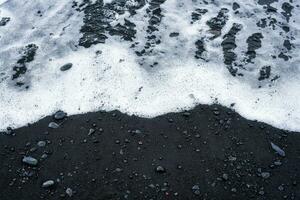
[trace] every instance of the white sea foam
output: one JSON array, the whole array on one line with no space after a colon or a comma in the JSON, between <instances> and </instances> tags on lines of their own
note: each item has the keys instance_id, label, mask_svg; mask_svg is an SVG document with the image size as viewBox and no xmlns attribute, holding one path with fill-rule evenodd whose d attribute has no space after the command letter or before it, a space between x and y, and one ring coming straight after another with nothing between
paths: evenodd
<instances>
[{"instance_id":1,"label":"white sea foam","mask_svg":"<svg viewBox=\"0 0 300 200\"><path fill-rule=\"evenodd\" d=\"M144 67L140 65L141 60L130 47L131 43L122 40L116 36L110 36L104 44L98 44L86 49L77 45L81 35L79 31L83 23L84 13L73 10L71 0L54 0L50 1L36 0L9 0L5 2L0 0L0 17L10 17L11 21L0 29L0 131L10 127L17 128L36 121L59 110L65 110L69 115L101 110L109 111L116 109L128 114L133 114L144 117L151 117L192 108L198 104L212 104L216 102L228 107L235 102L234 109L243 116L249 119L262 121L283 129L300 131L300 30L299 7L294 6L293 15L289 21L290 33L285 33L278 25L273 29L269 27L263 29L255 26L259 19L267 17L262 7L252 0L235 1L241 6L239 15L232 13L232 0L214 1L218 3L198 6L200 1L184 0L167 0L162 6L163 18L158 31L154 34L161 38L161 44L155 46L151 55L143 56ZM252 34L258 32L263 33L262 48L258 49L254 64L247 64L243 77L232 77L223 62L222 39L234 23L243 24L243 29L236 35L237 47L235 51L240 61L244 59L247 48L246 40ZM20 79L30 86L28 90L14 86L15 82L11 78L13 66L20 57L19 50L32 42L39 47L34 60L27 64L28 72ZM217 15L220 8L229 8L229 19L220 36L212 41L208 39L210 35L206 21ZM140 42L140 48L145 41L147 24L146 6L139 10L135 16L128 18L137 25L136 41ZM278 55L282 49L282 44L286 37L293 38L292 42L295 48L286 54L292 57L289 61L273 59L271 55ZM272 65L271 77L280 76L276 81L257 81L260 66ZM195 43L200 37L205 39L205 61L195 59ZM191 14L197 7L205 8L209 11L198 22L191 24ZM286 24L285 19L280 13L283 0L271 4L279 11L271 15ZM74 63L69 71L61 72L60 67L67 63ZM129 13L117 17L118 22L122 23ZM171 32L180 32L176 39L168 37ZM153 68L146 67L154 61L158 61L159 65ZM95 55L98 50L103 52L99 55ZM37 11L41 11L42 16L38 15Z\"/></svg>"}]
</instances>

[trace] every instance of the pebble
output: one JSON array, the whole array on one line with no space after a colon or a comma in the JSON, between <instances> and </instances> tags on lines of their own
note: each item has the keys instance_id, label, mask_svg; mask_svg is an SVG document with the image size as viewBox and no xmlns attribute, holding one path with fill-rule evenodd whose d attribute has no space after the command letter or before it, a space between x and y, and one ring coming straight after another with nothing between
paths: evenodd
<instances>
[{"instance_id":1,"label":"pebble","mask_svg":"<svg viewBox=\"0 0 300 200\"><path fill-rule=\"evenodd\" d=\"M68 63L64 65L59 69L62 71L66 71L72 68L73 64L72 63Z\"/></svg>"},{"instance_id":2,"label":"pebble","mask_svg":"<svg viewBox=\"0 0 300 200\"><path fill-rule=\"evenodd\" d=\"M70 197L74 196L73 195L73 190L71 188L67 188L66 190L66 194Z\"/></svg>"},{"instance_id":3,"label":"pebble","mask_svg":"<svg viewBox=\"0 0 300 200\"><path fill-rule=\"evenodd\" d=\"M55 129L59 128L59 125L58 124L54 122L50 122L48 126L50 128Z\"/></svg>"},{"instance_id":4,"label":"pebble","mask_svg":"<svg viewBox=\"0 0 300 200\"><path fill-rule=\"evenodd\" d=\"M90 136L91 135L94 133L95 133L95 129L92 129L92 127L89 131L88 135Z\"/></svg>"},{"instance_id":5,"label":"pebble","mask_svg":"<svg viewBox=\"0 0 300 200\"><path fill-rule=\"evenodd\" d=\"M262 178L266 179L270 177L271 174L268 172L262 172L261 174Z\"/></svg>"},{"instance_id":6,"label":"pebble","mask_svg":"<svg viewBox=\"0 0 300 200\"><path fill-rule=\"evenodd\" d=\"M54 181L53 180L49 180L45 182L42 184L43 189L44 188L48 188L54 185Z\"/></svg>"},{"instance_id":7,"label":"pebble","mask_svg":"<svg viewBox=\"0 0 300 200\"><path fill-rule=\"evenodd\" d=\"M29 157L24 157L22 161L22 162L32 166L36 166L38 164L38 160L32 157L28 156Z\"/></svg>"},{"instance_id":8,"label":"pebble","mask_svg":"<svg viewBox=\"0 0 300 200\"><path fill-rule=\"evenodd\" d=\"M285 151L283 150L278 146L271 142L271 145L272 149L276 151L280 156L285 157Z\"/></svg>"},{"instance_id":9,"label":"pebble","mask_svg":"<svg viewBox=\"0 0 300 200\"><path fill-rule=\"evenodd\" d=\"M275 160L274 165L278 166L282 165L281 161L276 161Z\"/></svg>"},{"instance_id":10,"label":"pebble","mask_svg":"<svg viewBox=\"0 0 300 200\"><path fill-rule=\"evenodd\" d=\"M226 181L227 180L229 179L228 174L223 174L222 177L222 179Z\"/></svg>"},{"instance_id":11,"label":"pebble","mask_svg":"<svg viewBox=\"0 0 300 200\"><path fill-rule=\"evenodd\" d=\"M166 171L166 169L165 168L161 166L157 166L156 168L156 172L159 173L165 173Z\"/></svg>"},{"instance_id":12,"label":"pebble","mask_svg":"<svg viewBox=\"0 0 300 200\"><path fill-rule=\"evenodd\" d=\"M55 116L53 116L55 120L60 120L64 119L67 115L68 114L62 111L58 111L53 115Z\"/></svg>"},{"instance_id":13,"label":"pebble","mask_svg":"<svg viewBox=\"0 0 300 200\"><path fill-rule=\"evenodd\" d=\"M279 191L283 191L284 189L284 188L281 184L278 188Z\"/></svg>"},{"instance_id":14,"label":"pebble","mask_svg":"<svg viewBox=\"0 0 300 200\"><path fill-rule=\"evenodd\" d=\"M46 146L46 142L44 141L40 141L36 144L40 147L45 147Z\"/></svg>"},{"instance_id":15,"label":"pebble","mask_svg":"<svg viewBox=\"0 0 300 200\"><path fill-rule=\"evenodd\" d=\"M200 195L200 187L198 185L194 185L192 188L193 193L196 195Z\"/></svg>"}]
</instances>

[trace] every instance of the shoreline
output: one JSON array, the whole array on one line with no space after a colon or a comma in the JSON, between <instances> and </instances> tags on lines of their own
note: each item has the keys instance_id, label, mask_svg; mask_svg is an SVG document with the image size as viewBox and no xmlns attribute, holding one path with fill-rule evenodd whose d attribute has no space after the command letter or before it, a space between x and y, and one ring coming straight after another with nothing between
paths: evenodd
<instances>
[{"instance_id":1,"label":"shoreline","mask_svg":"<svg viewBox=\"0 0 300 200\"><path fill-rule=\"evenodd\" d=\"M1 153L0 185L1 189L0 199L7 200L21 198L25 200L30 199L62 199L66 198L77 199L223 199L296 199L300 197L300 173L298 169L300 165L300 133L284 131L263 123L247 120L228 108L217 105L199 105L187 112L166 114L152 119L141 118L124 114L117 111L107 112L97 112L71 116L61 120L54 120L52 116L47 117L27 127L16 129L13 135L1 135L0 143ZM39 161L37 166L30 166L22 162L23 156L31 156ZM284 157L279 155L271 146L271 142L286 152ZM48 128L49 122L55 122L61 125L56 129ZM49 180L53 180L54 185L43 189L42 185ZM42 140L46 146L38 146Z\"/></svg>"}]
</instances>

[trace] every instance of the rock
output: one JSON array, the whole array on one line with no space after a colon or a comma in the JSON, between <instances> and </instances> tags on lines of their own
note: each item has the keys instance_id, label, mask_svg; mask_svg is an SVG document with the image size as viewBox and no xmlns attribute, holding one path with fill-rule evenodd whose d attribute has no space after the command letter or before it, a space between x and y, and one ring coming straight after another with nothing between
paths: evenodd
<instances>
[{"instance_id":1,"label":"rock","mask_svg":"<svg viewBox=\"0 0 300 200\"><path fill-rule=\"evenodd\" d=\"M50 128L55 129L59 128L59 125L58 124L54 122L50 122L48 126Z\"/></svg>"},{"instance_id":2,"label":"rock","mask_svg":"<svg viewBox=\"0 0 300 200\"><path fill-rule=\"evenodd\" d=\"M194 185L192 188L193 193L196 195L200 195L200 187L198 185Z\"/></svg>"},{"instance_id":3,"label":"rock","mask_svg":"<svg viewBox=\"0 0 300 200\"><path fill-rule=\"evenodd\" d=\"M88 135L90 136L91 135L94 133L95 133L95 129L92 129L92 127L89 131Z\"/></svg>"},{"instance_id":4,"label":"rock","mask_svg":"<svg viewBox=\"0 0 300 200\"><path fill-rule=\"evenodd\" d=\"M283 191L284 189L284 188L281 184L278 188L279 191Z\"/></svg>"},{"instance_id":5,"label":"rock","mask_svg":"<svg viewBox=\"0 0 300 200\"><path fill-rule=\"evenodd\" d=\"M67 188L66 190L66 194L70 197L74 196L73 195L73 190L71 188Z\"/></svg>"},{"instance_id":6,"label":"rock","mask_svg":"<svg viewBox=\"0 0 300 200\"><path fill-rule=\"evenodd\" d=\"M42 153L41 159L45 159L49 156L45 153L43 155Z\"/></svg>"},{"instance_id":7,"label":"rock","mask_svg":"<svg viewBox=\"0 0 300 200\"><path fill-rule=\"evenodd\" d=\"M271 174L268 172L262 172L261 174L262 178L266 179L270 177Z\"/></svg>"},{"instance_id":8,"label":"rock","mask_svg":"<svg viewBox=\"0 0 300 200\"><path fill-rule=\"evenodd\" d=\"M166 169L165 168L161 166L157 166L156 168L156 172L159 173L165 173L166 171Z\"/></svg>"},{"instance_id":9,"label":"rock","mask_svg":"<svg viewBox=\"0 0 300 200\"><path fill-rule=\"evenodd\" d=\"M59 69L62 71L66 71L72 68L73 64L72 63L68 63L64 65Z\"/></svg>"},{"instance_id":10,"label":"rock","mask_svg":"<svg viewBox=\"0 0 300 200\"><path fill-rule=\"evenodd\" d=\"M38 160L32 157L28 156L26 158L25 156L22 160L22 162L32 166L36 166L38 164Z\"/></svg>"},{"instance_id":11,"label":"rock","mask_svg":"<svg viewBox=\"0 0 300 200\"><path fill-rule=\"evenodd\" d=\"M10 18L8 17L3 17L0 21L0 26L5 26L10 20Z\"/></svg>"},{"instance_id":12,"label":"rock","mask_svg":"<svg viewBox=\"0 0 300 200\"><path fill-rule=\"evenodd\" d=\"M285 157L285 151L283 150L278 146L271 142L271 145L272 149L276 151L280 156Z\"/></svg>"},{"instance_id":13,"label":"rock","mask_svg":"<svg viewBox=\"0 0 300 200\"><path fill-rule=\"evenodd\" d=\"M49 180L47 181L42 184L43 189L44 188L48 188L54 185L56 183L52 180Z\"/></svg>"},{"instance_id":14,"label":"rock","mask_svg":"<svg viewBox=\"0 0 300 200\"><path fill-rule=\"evenodd\" d=\"M274 161L274 165L278 166L282 165L281 161Z\"/></svg>"},{"instance_id":15,"label":"rock","mask_svg":"<svg viewBox=\"0 0 300 200\"><path fill-rule=\"evenodd\" d=\"M68 114L62 111L57 111L54 115L53 117L55 118L53 119L60 120L64 119L67 115Z\"/></svg>"},{"instance_id":16,"label":"rock","mask_svg":"<svg viewBox=\"0 0 300 200\"><path fill-rule=\"evenodd\" d=\"M222 175L222 179L226 181L229 179L228 174L223 173L225 174Z\"/></svg>"},{"instance_id":17,"label":"rock","mask_svg":"<svg viewBox=\"0 0 300 200\"><path fill-rule=\"evenodd\" d=\"M46 142L44 141L40 141L36 144L40 147L45 147L46 146Z\"/></svg>"}]
</instances>

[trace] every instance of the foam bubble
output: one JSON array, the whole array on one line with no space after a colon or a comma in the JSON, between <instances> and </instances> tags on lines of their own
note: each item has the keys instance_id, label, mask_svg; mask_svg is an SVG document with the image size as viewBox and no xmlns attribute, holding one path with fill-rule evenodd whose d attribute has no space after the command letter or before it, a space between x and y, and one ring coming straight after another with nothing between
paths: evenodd
<instances>
[{"instance_id":1,"label":"foam bubble","mask_svg":"<svg viewBox=\"0 0 300 200\"><path fill-rule=\"evenodd\" d=\"M293 13L288 22L281 13L284 1L280 0L272 4L279 11L268 14L262 6L253 1L237 1L240 6L238 14L232 8L232 1L227 0L205 4L200 1L167 0L160 6L162 18L160 22L156 24L157 30L150 34L147 30L149 26L149 3L137 10L135 16L126 11L113 19L110 24L124 24L126 19L134 23L136 32L134 41L125 41L122 37L108 35L104 44L100 43L86 48L77 45L83 34L79 32L83 24L84 13L72 8L72 1L28 1L10 0L0 6L0 17L11 17L10 23L0 28L0 105L0 131L10 127L17 128L36 121L59 110L65 110L69 115L101 110L109 111L116 109L128 114L133 114L143 117L151 117L192 108L198 104L212 104L216 102L228 107L234 102L234 109L246 118L265 122L277 127L300 132L300 73L300 59L299 54L300 40L299 19L295 15L300 9L294 5ZM236 54L236 67L242 76L233 76L224 62L224 53L222 45L225 36L233 26L235 22L244 27L235 35L236 47L229 50ZM249 59L247 39L255 33L262 33L261 46L255 50L255 58L250 62L244 61ZM212 31L206 22L217 16L222 8L226 8L226 22L220 31ZM25 60L24 66L18 62L29 52L26 46L30 44L34 44L38 47L32 61ZM135 52L142 51L151 35L161 42L151 45L151 50L140 56ZM270 65L272 70L269 79L258 81L261 67ZM283 43L288 39L292 42L293 49L283 52L288 57L288 61L277 57L284 50ZM208 11L191 24L192 14L198 7ZM268 22L274 18L279 23L263 28L256 25L265 17ZM198 47L194 44L199 40L203 41L204 49L199 59L194 58ZM26 72L15 79L10 78L16 71L16 63L18 70L25 66ZM73 67L63 73L59 68L67 63L72 63ZM291 30L286 32L281 28L287 24ZM170 37L170 33L177 33L177 37ZM134 42L138 43L132 48Z\"/></svg>"}]
</instances>

